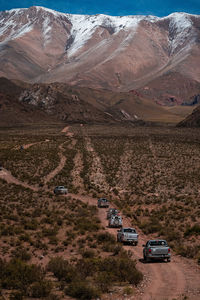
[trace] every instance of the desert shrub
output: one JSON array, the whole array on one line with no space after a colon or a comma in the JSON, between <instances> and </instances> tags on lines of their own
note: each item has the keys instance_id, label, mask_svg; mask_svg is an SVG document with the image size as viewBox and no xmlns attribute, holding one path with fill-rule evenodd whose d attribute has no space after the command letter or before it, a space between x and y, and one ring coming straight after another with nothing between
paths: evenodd
<instances>
[{"instance_id":1,"label":"desert shrub","mask_svg":"<svg viewBox=\"0 0 200 300\"><path fill-rule=\"evenodd\" d=\"M42 234L47 237L49 237L56 236L58 232L58 228L56 227L52 228L43 228L42 230Z\"/></svg>"},{"instance_id":2,"label":"desert shrub","mask_svg":"<svg viewBox=\"0 0 200 300\"><path fill-rule=\"evenodd\" d=\"M79 218L79 220L78 218L74 227L74 230L83 231L83 232L87 231L91 232L94 231L98 231L100 229L100 225L96 222L94 221L96 221L93 217L92 219L90 218Z\"/></svg>"},{"instance_id":3,"label":"desert shrub","mask_svg":"<svg viewBox=\"0 0 200 300\"><path fill-rule=\"evenodd\" d=\"M47 299L50 300L61 300L62 299L61 296L53 293L49 294Z\"/></svg>"},{"instance_id":4,"label":"desert shrub","mask_svg":"<svg viewBox=\"0 0 200 300\"><path fill-rule=\"evenodd\" d=\"M200 225L198 224L196 224L191 227L187 228L184 234L184 237L187 237L193 235L200 235Z\"/></svg>"},{"instance_id":5,"label":"desert shrub","mask_svg":"<svg viewBox=\"0 0 200 300\"><path fill-rule=\"evenodd\" d=\"M116 249L115 243L114 245L112 242L106 242L104 243L103 243L101 248L102 248L103 251L108 252L114 252Z\"/></svg>"},{"instance_id":6,"label":"desert shrub","mask_svg":"<svg viewBox=\"0 0 200 300\"><path fill-rule=\"evenodd\" d=\"M123 293L127 295L132 295L133 293L133 289L129 286L128 286L123 289Z\"/></svg>"},{"instance_id":7,"label":"desert shrub","mask_svg":"<svg viewBox=\"0 0 200 300\"><path fill-rule=\"evenodd\" d=\"M29 220L26 220L22 223L24 223L24 229L27 230L36 230L38 228L38 224L37 220L31 219L27 219Z\"/></svg>"},{"instance_id":8,"label":"desert shrub","mask_svg":"<svg viewBox=\"0 0 200 300\"><path fill-rule=\"evenodd\" d=\"M22 292L20 291L15 291L10 294L10 298L8 299L13 300L22 300L24 297Z\"/></svg>"},{"instance_id":9,"label":"desert shrub","mask_svg":"<svg viewBox=\"0 0 200 300\"><path fill-rule=\"evenodd\" d=\"M99 272L96 274L95 281L99 289L103 292L109 292L109 290L112 284L112 282L110 274L104 271L100 272Z\"/></svg>"},{"instance_id":10,"label":"desert shrub","mask_svg":"<svg viewBox=\"0 0 200 300\"><path fill-rule=\"evenodd\" d=\"M110 274L113 279L113 281L126 282L137 285L142 279L143 277L141 272L136 269L135 265L135 261L131 260L127 255L122 255L124 256L115 257L111 257L105 258L102 262L100 266L100 271L105 271Z\"/></svg>"},{"instance_id":11,"label":"desert shrub","mask_svg":"<svg viewBox=\"0 0 200 300\"><path fill-rule=\"evenodd\" d=\"M101 232L103 233L99 233L97 236L97 241L100 243L108 242L115 243L115 239L113 235L112 235L108 232Z\"/></svg>"},{"instance_id":12,"label":"desert shrub","mask_svg":"<svg viewBox=\"0 0 200 300\"><path fill-rule=\"evenodd\" d=\"M52 284L51 282L46 280L41 280L43 281L33 283L30 287L28 293L30 297L35 298L47 297L50 293L52 288Z\"/></svg>"},{"instance_id":13,"label":"desert shrub","mask_svg":"<svg viewBox=\"0 0 200 300\"><path fill-rule=\"evenodd\" d=\"M159 232L162 230L162 226L158 220L156 219L148 221L147 222L141 223L140 227L143 231L146 234L150 234L154 233Z\"/></svg>"},{"instance_id":14,"label":"desert shrub","mask_svg":"<svg viewBox=\"0 0 200 300\"><path fill-rule=\"evenodd\" d=\"M198 254L200 250L200 246L189 246L181 245L176 248L176 252L180 255L184 256L185 257L192 258L197 257Z\"/></svg>"},{"instance_id":15,"label":"desert shrub","mask_svg":"<svg viewBox=\"0 0 200 300\"><path fill-rule=\"evenodd\" d=\"M53 245L57 245L59 241L57 237L55 236L50 236L49 239L49 244Z\"/></svg>"},{"instance_id":16,"label":"desert shrub","mask_svg":"<svg viewBox=\"0 0 200 300\"><path fill-rule=\"evenodd\" d=\"M32 283L37 282L42 280L44 276L40 267L35 265L28 265L24 262L18 259L12 259L10 262L2 264L1 277L0 281L3 288L10 289L16 289L24 292L24 294L27 290L27 289Z\"/></svg>"},{"instance_id":17,"label":"desert shrub","mask_svg":"<svg viewBox=\"0 0 200 300\"><path fill-rule=\"evenodd\" d=\"M12 250L12 255L16 258L17 258L23 261L27 261L31 259L31 254L24 248L19 248L15 249L13 252Z\"/></svg>"},{"instance_id":18,"label":"desert shrub","mask_svg":"<svg viewBox=\"0 0 200 300\"><path fill-rule=\"evenodd\" d=\"M116 241L114 236L107 232L103 232L105 233L100 233L96 236L97 242L97 243L101 245L102 250L106 252L115 252L116 254Z\"/></svg>"},{"instance_id":19,"label":"desert shrub","mask_svg":"<svg viewBox=\"0 0 200 300\"><path fill-rule=\"evenodd\" d=\"M75 281L70 284L65 290L65 293L70 296L77 298L77 299L88 300L92 299L97 298L100 296L100 293L98 289L91 285L85 280L83 281Z\"/></svg>"},{"instance_id":20,"label":"desert shrub","mask_svg":"<svg viewBox=\"0 0 200 300\"><path fill-rule=\"evenodd\" d=\"M30 242L32 242L31 237L28 233L24 233L26 234L22 234L19 236L19 240L26 242L32 243Z\"/></svg>"},{"instance_id":21,"label":"desert shrub","mask_svg":"<svg viewBox=\"0 0 200 300\"><path fill-rule=\"evenodd\" d=\"M89 249L85 250L82 254L82 257L85 258L93 258L95 256L95 252L93 250Z\"/></svg>"},{"instance_id":22,"label":"desert shrub","mask_svg":"<svg viewBox=\"0 0 200 300\"><path fill-rule=\"evenodd\" d=\"M58 279L59 280L63 280L67 282L71 282L72 279L75 275L75 270L73 266L67 261L65 260L61 257L55 257L50 260L47 267L47 270L53 272L53 273Z\"/></svg>"}]
</instances>

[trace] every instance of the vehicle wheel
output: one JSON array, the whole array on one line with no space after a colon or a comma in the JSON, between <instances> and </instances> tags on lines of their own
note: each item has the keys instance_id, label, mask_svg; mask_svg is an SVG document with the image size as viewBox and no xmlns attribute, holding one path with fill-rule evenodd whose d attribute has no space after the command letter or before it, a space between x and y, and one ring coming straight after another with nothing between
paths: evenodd
<instances>
[{"instance_id":1,"label":"vehicle wheel","mask_svg":"<svg viewBox=\"0 0 200 300\"><path fill-rule=\"evenodd\" d=\"M148 257L147 256L145 261L148 262L146 263L150 262L150 258Z\"/></svg>"},{"instance_id":2,"label":"vehicle wheel","mask_svg":"<svg viewBox=\"0 0 200 300\"><path fill-rule=\"evenodd\" d=\"M167 262L170 262L171 260L171 258L167 258Z\"/></svg>"},{"instance_id":3,"label":"vehicle wheel","mask_svg":"<svg viewBox=\"0 0 200 300\"><path fill-rule=\"evenodd\" d=\"M150 258L148 256L147 258L145 254L144 256L144 260L146 263L150 262Z\"/></svg>"}]
</instances>

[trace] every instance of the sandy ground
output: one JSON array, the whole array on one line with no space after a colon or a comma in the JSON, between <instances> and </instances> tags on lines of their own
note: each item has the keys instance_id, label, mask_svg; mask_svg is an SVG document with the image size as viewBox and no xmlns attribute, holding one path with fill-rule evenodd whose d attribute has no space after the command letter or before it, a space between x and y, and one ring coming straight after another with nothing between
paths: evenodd
<instances>
[{"instance_id":1,"label":"sandy ground","mask_svg":"<svg viewBox=\"0 0 200 300\"><path fill-rule=\"evenodd\" d=\"M63 128L61 132L66 134L66 136L71 137L73 137L73 133L71 131L70 133L69 126L65 126L67 127Z\"/></svg>"},{"instance_id":2,"label":"sandy ground","mask_svg":"<svg viewBox=\"0 0 200 300\"><path fill-rule=\"evenodd\" d=\"M123 296L116 299L116 295L109 295L107 299L116 300L124 299L151 300L173 300L171 299L183 300L186 295L189 300L200 300L200 267L192 260L187 259L172 253L172 260L170 263L162 262L158 262L144 263L142 257L143 249L142 245L146 243L150 236L145 235L137 228L136 228L139 234L139 241L138 246L132 246L126 245L122 246L127 250L130 250L133 254L133 258L135 258L137 262L137 267L144 275L144 280L137 289L136 295L130 296ZM39 190L35 187L22 182L17 179L7 170L3 169L0 173L0 177L10 183L14 183L33 190L36 191ZM54 177L57 173L61 171L65 164L66 159L62 152L63 143L60 146L60 162L56 169L55 169L46 176L45 183ZM106 213L107 209L99 208L98 215L105 230L116 236L117 229L112 228L108 228L108 222L106 218ZM97 205L97 199L79 194L68 194L68 195L80 200L91 205ZM131 221L123 216L123 226L131 226ZM69 132L69 127L66 127L61 131L66 133L67 136L72 136ZM150 148L155 159L154 150L150 140Z\"/></svg>"}]
</instances>

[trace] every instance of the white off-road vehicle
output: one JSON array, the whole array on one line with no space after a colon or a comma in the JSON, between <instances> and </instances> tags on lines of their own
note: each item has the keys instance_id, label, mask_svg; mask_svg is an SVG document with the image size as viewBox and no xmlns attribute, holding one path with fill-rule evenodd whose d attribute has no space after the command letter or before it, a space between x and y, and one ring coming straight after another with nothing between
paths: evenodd
<instances>
[{"instance_id":1,"label":"white off-road vehicle","mask_svg":"<svg viewBox=\"0 0 200 300\"><path fill-rule=\"evenodd\" d=\"M66 187L62 186L56 186L54 190L54 194L58 195L61 194L67 194L68 193L68 189Z\"/></svg>"},{"instance_id":2,"label":"white off-road vehicle","mask_svg":"<svg viewBox=\"0 0 200 300\"><path fill-rule=\"evenodd\" d=\"M109 208L109 210L107 212L107 219L110 219L112 217L110 216L115 216L119 215L119 211L117 209L113 208Z\"/></svg>"},{"instance_id":3,"label":"white off-road vehicle","mask_svg":"<svg viewBox=\"0 0 200 300\"><path fill-rule=\"evenodd\" d=\"M115 227L117 228L122 227L122 222L123 224L122 219L122 217L118 215L111 215L110 219L109 217L108 226L111 227Z\"/></svg>"},{"instance_id":4,"label":"white off-road vehicle","mask_svg":"<svg viewBox=\"0 0 200 300\"><path fill-rule=\"evenodd\" d=\"M98 204L97 204L99 208L108 208L109 206L109 201L105 198L99 198L98 200Z\"/></svg>"},{"instance_id":5,"label":"white off-road vehicle","mask_svg":"<svg viewBox=\"0 0 200 300\"><path fill-rule=\"evenodd\" d=\"M120 242L124 243L128 243L136 245L138 244L138 235L135 229L136 228L120 228L122 229L118 230L117 237L117 241Z\"/></svg>"}]
</instances>

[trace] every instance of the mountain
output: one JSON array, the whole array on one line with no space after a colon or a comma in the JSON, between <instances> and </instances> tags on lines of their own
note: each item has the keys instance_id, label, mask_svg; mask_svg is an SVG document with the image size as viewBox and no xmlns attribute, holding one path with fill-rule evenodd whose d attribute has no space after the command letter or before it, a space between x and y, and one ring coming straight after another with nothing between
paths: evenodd
<instances>
[{"instance_id":1,"label":"mountain","mask_svg":"<svg viewBox=\"0 0 200 300\"><path fill-rule=\"evenodd\" d=\"M40 83L31 84L16 80L14 81L4 78L0 78L0 126L12 126L29 124L70 123L111 124L130 123L133 125L144 125L150 122L178 123L187 115L192 112L192 107L183 107L177 112L173 107L170 110L166 107L161 106L148 99L144 98L136 92L115 92L106 90L102 90L83 87L77 87L62 83L54 83L50 84Z\"/></svg>"},{"instance_id":2,"label":"mountain","mask_svg":"<svg viewBox=\"0 0 200 300\"><path fill-rule=\"evenodd\" d=\"M143 87L137 90L138 92L148 99L154 99L155 102L161 105L173 106L176 105L195 105L200 103L200 82L185 76L180 73L170 71L153 80L149 82Z\"/></svg>"},{"instance_id":3,"label":"mountain","mask_svg":"<svg viewBox=\"0 0 200 300\"><path fill-rule=\"evenodd\" d=\"M17 84L5 78L0 78L0 126L10 126L39 123L39 124L58 123L115 123L117 122L112 115L108 114L79 98L70 87L65 87L65 91L56 84L49 85L47 84L41 84L27 85L22 82Z\"/></svg>"},{"instance_id":4,"label":"mountain","mask_svg":"<svg viewBox=\"0 0 200 300\"><path fill-rule=\"evenodd\" d=\"M0 76L32 83L42 83L63 82L72 85L97 89L108 89L114 91L128 91L137 90L146 97L152 97L158 103L166 105L179 104L190 104L194 101L198 102L200 75L200 16L183 13L175 13L163 18L151 16L124 16L118 17L103 15L74 15L61 13L38 6L25 9L16 9L0 12ZM148 95L146 87L151 89L151 84L154 88ZM184 94L181 82L187 85ZM189 87L192 86L192 93ZM163 91L163 81L165 86Z\"/></svg>"},{"instance_id":5,"label":"mountain","mask_svg":"<svg viewBox=\"0 0 200 300\"><path fill-rule=\"evenodd\" d=\"M0 126L7 127L25 124L35 124L33 123L41 124L45 124L58 122L54 116L49 116L43 111L37 107L32 106L24 104L19 102L19 98L24 89L9 80L5 78L0 78Z\"/></svg>"},{"instance_id":6,"label":"mountain","mask_svg":"<svg viewBox=\"0 0 200 300\"><path fill-rule=\"evenodd\" d=\"M193 112L183 120L179 123L178 123L177 127L200 127L200 106L196 107L198 108L195 108Z\"/></svg>"}]
</instances>

